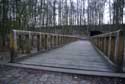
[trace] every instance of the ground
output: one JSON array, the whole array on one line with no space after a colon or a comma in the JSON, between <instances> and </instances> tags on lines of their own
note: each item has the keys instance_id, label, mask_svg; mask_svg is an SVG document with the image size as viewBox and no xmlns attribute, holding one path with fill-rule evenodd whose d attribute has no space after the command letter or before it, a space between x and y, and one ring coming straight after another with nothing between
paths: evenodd
<instances>
[{"instance_id":1,"label":"ground","mask_svg":"<svg viewBox=\"0 0 125 84\"><path fill-rule=\"evenodd\" d=\"M0 84L125 84L125 80L124 79L116 78L101 77L97 76L90 76L80 75L72 74L57 72L46 71L38 70L19 68L6 66L2 66L2 68L0 65Z\"/></svg>"}]
</instances>

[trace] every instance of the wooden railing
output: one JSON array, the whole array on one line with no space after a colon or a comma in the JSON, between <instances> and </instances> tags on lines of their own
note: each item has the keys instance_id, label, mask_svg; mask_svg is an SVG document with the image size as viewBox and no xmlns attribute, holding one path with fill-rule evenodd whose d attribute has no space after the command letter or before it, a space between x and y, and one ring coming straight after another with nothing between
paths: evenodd
<instances>
[{"instance_id":1,"label":"wooden railing","mask_svg":"<svg viewBox=\"0 0 125 84\"><path fill-rule=\"evenodd\" d=\"M102 51L105 55L106 57L107 55L108 60L114 65L115 65L117 71L123 71L124 61L124 48L125 50L124 43L124 36L122 31L120 30L117 31L108 33L94 36L92 38L93 43L95 44L98 49Z\"/></svg>"},{"instance_id":2,"label":"wooden railing","mask_svg":"<svg viewBox=\"0 0 125 84\"><path fill-rule=\"evenodd\" d=\"M36 53L50 50L51 49L60 47L66 44L74 41L78 39L77 37L66 35L53 34L49 33L36 32L26 31L17 30L13 30L11 33L10 38L10 42L11 58L11 62L13 62L17 59L25 56L30 55L34 53Z\"/></svg>"}]
</instances>

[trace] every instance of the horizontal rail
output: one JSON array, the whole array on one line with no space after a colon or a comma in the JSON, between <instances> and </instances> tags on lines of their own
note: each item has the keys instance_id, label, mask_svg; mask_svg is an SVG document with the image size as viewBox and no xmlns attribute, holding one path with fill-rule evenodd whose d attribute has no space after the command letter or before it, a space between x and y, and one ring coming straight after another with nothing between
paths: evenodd
<instances>
[{"instance_id":1,"label":"horizontal rail","mask_svg":"<svg viewBox=\"0 0 125 84\"><path fill-rule=\"evenodd\" d=\"M10 42L11 58L11 62L14 62L16 59L21 58L25 55L28 56L30 54L37 53L43 51L47 51L51 49L60 47L64 45L73 41L77 40L78 38L74 36L63 35L48 33L37 32L27 31L17 30L13 30L10 35Z\"/></svg>"},{"instance_id":2,"label":"horizontal rail","mask_svg":"<svg viewBox=\"0 0 125 84\"><path fill-rule=\"evenodd\" d=\"M68 35L57 34L51 33L39 32L28 31L20 30L13 30L13 32L17 32L19 34L25 34L29 33L34 34L44 34L53 35L64 36L69 37L80 38L78 36Z\"/></svg>"},{"instance_id":3,"label":"horizontal rail","mask_svg":"<svg viewBox=\"0 0 125 84\"><path fill-rule=\"evenodd\" d=\"M124 48L125 50L124 44L125 40L124 39L123 31L119 30L117 31L116 31L104 34L97 35L92 37L92 41L96 47L102 51L107 57L116 67L117 71L123 71L124 65Z\"/></svg>"}]
</instances>

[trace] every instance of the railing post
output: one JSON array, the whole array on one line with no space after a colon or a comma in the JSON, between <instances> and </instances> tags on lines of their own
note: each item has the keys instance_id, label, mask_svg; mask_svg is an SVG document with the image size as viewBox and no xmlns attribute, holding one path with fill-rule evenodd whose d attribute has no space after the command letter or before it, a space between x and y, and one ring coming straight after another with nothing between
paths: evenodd
<instances>
[{"instance_id":1,"label":"railing post","mask_svg":"<svg viewBox=\"0 0 125 84\"><path fill-rule=\"evenodd\" d=\"M65 44L67 41L66 37L64 36L63 44Z\"/></svg>"},{"instance_id":2,"label":"railing post","mask_svg":"<svg viewBox=\"0 0 125 84\"><path fill-rule=\"evenodd\" d=\"M50 34L48 34L47 45L48 45L48 49L51 49L51 43Z\"/></svg>"},{"instance_id":3,"label":"railing post","mask_svg":"<svg viewBox=\"0 0 125 84\"><path fill-rule=\"evenodd\" d=\"M30 53L31 51L31 42L30 38L30 34L29 32L26 36L25 34L25 40L26 44L25 42L26 46L25 44L26 48L26 50L25 48L26 52L26 53Z\"/></svg>"},{"instance_id":4,"label":"railing post","mask_svg":"<svg viewBox=\"0 0 125 84\"><path fill-rule=\"evenodd\" d=\"M44 52L46 49L46 38L44 33L42 36L43 48Z\"/></svg>"},{"instance_id":5,"label":"railing post","mask_svg":"<svg viewBox=\"0 0 125 84\"><path fill-rule=\"evenodd\" d=\"M115 47L115 61L117 66L117 70L120 71L124 70L123 69L123 57L124 53L123 55L124 51L124 42L121 30L120 32L117 33Z\"/></svg>"},{"instance_id":6,"label":"railing post","mask_svg":"<svg viewBox=\"0 0 125 84\"><path fill-rule=\"evenodd\" d=\"M112 34L109 35L108 48L108 56L110 59L111 53L111 46Z\"/></svg>"},{"instance_id":7,"label":"railing post","mask_svg":"<svg viewBox=\"0 0 125 84\"><path fill-rule=\"evenodd\" d=\"M61 45L63 45L63 36L61 36Z\"/></svg>"},{"instance_id":8,"label":"railing post","mask_svg":"<svg viewBox=\"0 0 125 84\"><path fill-rule=\"evenodd\" d=\"M29 32L29 36L30 48L30 52L31 54L32 46L32 41L31 43L32 39L32 35L30 31Z\"/></svg>"},{"instance_id":9,"label":"railing post","mask_svg":"<svg viewBox=\"0 0 125 84\"><path fill-rule=\"evenodd\" d=\"M45 34L45 50L48 50L48 36L49 35Z\"/></svg>"},{"instance_id":10,"label":"railing post","mask_svg":"<svg viewBox=\"0 0 125 84\"><path fill-rule=\"evenodd\" d=\"M92 40L93 40L95 45L97 45L97 39L95 38L96 39L92 38Z\"/></svg>"},{"instance_id":11,"label":"railing post","mask_svg":"<svg viewBox=\"0 0 125 84\"><path fill-rule=\"evenodd\" d=\"M17 38L16 34L17 36L16 31L17 30L13 30L10 38L10 54L11 52L10 57L10 62L15 62L15 58L17 57Z\"/></svg>"},{"instance_id":12,"label":"railing post","mask_svg":"<svg viewBox=\"0 0 125 84\"><path fill-rule=\"evenodd\" d=\"M56 36L54 34L54 49L56 46Z\"/></svg>"},{"instance_id":13,"label":"railing post","mask_svg":"<svg viewBox=\"0 0 125 84\"><path fill-rule=\"evenodd\" d=\"M42 32L41 37L41 47L43 51L44 49L44 34Z\"/></svg>"},{"instance_id":14,"label":"railing post","mask_svg":"<svg viewBox=\"0 0 125 84\"><path fill-rule=\"evenodd\" d=\"M31 43L32 49L34 47L33 42L34 36L35 35L31 34Z\"/></svg>"},{"instance_id":15,"label":"railing post","mask_svg":"<svg viewBox=\"0 0 125 84\"><path fill-rule=\"evenodd\" d=\"M58 36L56 34L55 38L56 36L56 49L58 46Z\"/></svg>"},{"instance_id":16,"label":"railing post","mask_svg":"<svg viewBox=\"0 0 125 84\"><path fill-rule=\"evenodd\" d=\"M100 43L101 45L100 36L99 38L99 50L100 48Z\"/></svg>"},{"instance_id":17,"label":"railing post","mask_svg":"<svg viewBox=\"0 0 125 84\"><path fill-rule=\"evenodd\" d=\"M40 51L40 36L41 35L37 34L37 51Z\"/></svg>"},{"instance_id":18,"label":"railing post","mask_svg":"<svg viewBox=\"0 0 125 84\"><path fill-rule=\"evenodd\" d=\"M62 36L60 34L60 47L62 44Z\"/></svg>"},{"instance_id":19,"label":"railing post","mask_svg":"<svg viewBox=\"0 0 125 84\"><path fill-rule=\"evenodd\" d=\"M54 35L52 35L52 48L54 48Z\"/></svg>"},{"instance_id":20,"label":"railing post","mask_svg":"<svg viewBox=\"0 0 125 84\"><path fill-rule=\"evenodd\" d=\"M18 37L19 44L18 45L19 53L23 52L22 51L22 38L20 34Z\"/></svg>"},{"instance_id":21,"label":"railing post","mask_svg":"<svg viewBox=\"0 0 125 84\"><path fill-rule=\"evenodd\" d=\"M110 57L110 61L111 59L113 63L114 61L115 63L114 58L115 46L115 40L114 33L111 39L111 48Z\"/></svg>"},{"instance_id":22,"label":"railing post","mask_svg":"<svg viewBox=\"0 0 125 84\"><path fill-rule=\"evenodd\" d=\"M101 51L101 37L99 37L99 47Z\"/></svg>"},{"instance_id":23,"label":"railing post","mask_svg":"<svg viewBox=\"0 0 125 84\"><path fill-rule=\"evenodd\" d=\"M101 37L101 49L103 52L103 44L104 46L103 41L103 37Z\"/></svg>"},{"instance_id":24,"label":"railing post","mask_svg":"<svg viewBox=\"0 0 125 84\"><path fill-rule=\"evenodd\" d=\"M106 53L106 45L107 47L106 39L106 35L104 38L104 53Z\"/></svg>"},{"instance_id":25,"label":"railing post","mask_svg":"<svg viewBox=\"0 0 125 84\"><path fill-rule=\"evenodd\" d=\"M96 36L96 46L98 46L98 38Z\"/></svg>"},{"instance_id":26,"label":"railing post","mask_svg":"<svg viewBox=\"0 0 125 84\"><path fill-rule=\"evenodd\" d=\"M52 35L50 35L50 49L52 49Z\"/></svg>"},{"instance_id":27,"label":"railing post","mask_svg":"<svg viewBox=\"0 0 125 84\"><path fill-rule=\"evenodd\" d=\"M106 38L102 37L103 41L102 39L102 50L104 53L104 49L105 45L104 47L105 42L104 44L105 40L105 39Z\"/></svg>"},{"instance_id":28,"label":"railing post","mask_svg":"<svg viewBox=\"0 0 125 84\"><path fill-rule=\"evenodd\" d=\"M97 37L97 46L99 49L99 37Z\"/></svg>"},{"instance_id":29,"label":"railing post","mask_svg":"<svg viewBox=\"0 0 125 84\"><path fill-rule=\"evenodd\" d=\"M58 34L58 46L60 46L60 36Z\"/></svg>"},{"instance_id":30,"label":"railing post","mask_svg":"<svg viewBox=\"0 0 125 84\"><path fill-rule=\"evenodd\" d=\"M65 41L64 45L66 43L67 44L68 43L68 39L67 38L69 37L65 37L65 38L64 42Z\"/></svg>"},{"instance_id":31,"label":"railing post","mask_svg":"<svg viewBox=\"0 0 125 84\"><path fill-rule=\"evenodd\" d=\"M107 43L106 48L106 54L108 57L108 53L109 47L108 48L109 45L109 37L107 35L106 40L106 45Z\"/></svg>"},{"instance_id":32,"label":"railing post","mask_svg":"<svg viewBox=\"0 0 125 84\"><path fill-rule=\"evenodd\" d=\"M40 46L39 44L40 47L40 51L42 48L42 37L41 33L39 33L40 35Z\"/></svg>"}]
</instances>

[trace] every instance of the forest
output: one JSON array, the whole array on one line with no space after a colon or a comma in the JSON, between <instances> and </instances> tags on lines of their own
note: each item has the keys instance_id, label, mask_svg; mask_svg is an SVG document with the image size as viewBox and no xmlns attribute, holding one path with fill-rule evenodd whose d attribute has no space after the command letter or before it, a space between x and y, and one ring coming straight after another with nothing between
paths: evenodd
<instances>
[{"instance_id":1,"label":"forest","mask_svg":"<svg viewBox=\"0 0 125 84\"><path fill-rule=\"evenodd\" d=\"M12 29L27 30L33 30L38 28L47 27L51 27L69 25L67 26L77 25L81 26L82 25L88 25L86 26L93 25L104 25L105 23L105 14L109 15L108 16L107 18L108 20L107 24L111 24L116 25L116 27L124 23L124 0L0 0L0 40L4 41L1 43L0 44L4 45L6 43L4 42L8 36L8 34ZM107 12L105 13L106 10L108 10L108 14Z\"/></svg>"}]
</instances>

